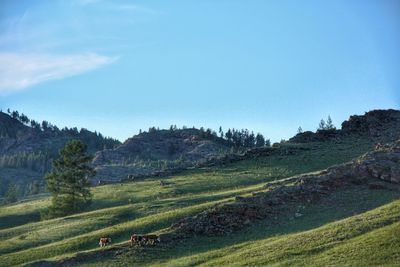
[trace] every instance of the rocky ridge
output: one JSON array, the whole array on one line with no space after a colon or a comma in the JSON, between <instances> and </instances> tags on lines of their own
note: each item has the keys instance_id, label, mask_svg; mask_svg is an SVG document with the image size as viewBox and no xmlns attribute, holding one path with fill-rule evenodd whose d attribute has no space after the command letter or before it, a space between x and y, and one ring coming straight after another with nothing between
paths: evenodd
<instances>
[{"instance_id":1,"label":"rocky ridge","mask_svg":"<svg viewBox=\"0 0 400 267\"><path fill-rule=\"evenodd\" d=\"M179 235L210 235L208 236L228 234L242 228L256 220L274 216L290 202L295 202L297 203L306 202L310 203L315 202L337 190L338 188L350 185L368 184L372 181L379 179L383 181L400 184L400 140L394 143L383 145L378 145L375 150L364 155L355 160L348 163L332 167L317 174L304 175L288 179L278 183L267 185L265 191L253 193L252 197L237 197L235 202L218 205L194 216L186 218L175 224L171 227L173 231ZM371 183L372 188L375 183Z\"/></svg>"},{"instance_id":2,"label":"rocky ridge","mask_svg":"<svg viewBox=\"0 0 400 267\"><path fill-rule=\"evenodd\" d=\"M317 130L315 133L310 131L300 133L289 139L289 142L296 143L303 143L329 140L341 138L350 135L367 135L376 138L382 137L388 141L393 141L400 137L400 110L389 109L387 110L374 110L367 112L363 115L353 115L347 120L343 122L340 129Z\"/></svg>"},{"instance_id":3,"label":"rocky ridge","mask_svg":"<svg viewBox=\"0 0 400 267\"><path fill-rule=\"evenodd\" d=\"M100 180L107 180L112 179L117 181L133 179L141 177L153 176L162 176L181 169L194 166L195 164L228 152L231 148L224 139L217 137L206 137L202 136L202 132L197 129L192 128L188 129L166 130L158 130L155 132L145 132L128 139L118 147L97 152L92 164L96 167L97 174L96 178Z\"/></svg>"}]
</instances>

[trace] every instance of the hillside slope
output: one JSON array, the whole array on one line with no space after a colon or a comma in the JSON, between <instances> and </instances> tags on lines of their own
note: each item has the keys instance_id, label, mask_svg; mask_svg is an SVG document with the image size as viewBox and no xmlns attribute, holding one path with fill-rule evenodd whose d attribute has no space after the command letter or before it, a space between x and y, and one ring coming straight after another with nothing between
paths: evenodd
<instances>
[{"instance_id":1,"label":"hillside slope","mask_svg":"<svg viewBox=\"0 0 400 267\"><path fill-rule=\"evenodd\" d=\"M6 113L0 112L0 198L7 189L8 184L12 183L18 186L21 195L29 194L30 187L35 180L43 187L43 176L51 167L51 161L57 156L60 149L69 141L73 139L78 139L83 141L88 147L88 152L93 153L104 148L111 148L119 144L119 141L109 138L105 138L101 134L83 129L79 130L75 128L65 128L61 130L47 122L42 123L43 126L35 122L28 124L29 120L26 116L14 118Z\"/></svg>"},{"instance_id":2,"label":"hillside slope","mask_svg":"<svg viewBox=\"0 0 400 267\"><path fill-rule=\"evenodd\" d=\"M38 212L49 204L48 199L42 197L36 200L0 208L0 236L4 241L0 247L0 259L6 266L24 263L29 261L56 257L64 257L80 251L95 249L96 256L90 257L84 261L95 261L98 256L97 244L99 236L112 236L115 243L126 241L132 233L145 233L162 231L183 218L194 215L222 201L234 201L236 196L246 197L253 192L264 190L266 182L272 184L291 176L324 169L332 165L346 162L372 148L371 141L367 139L355 139L330 142L319 142L301 145L305 148L294 154L282 155L279 149L271 155L246 160L219 167L212 167L188 171L165 179L166 185L160 185L159 179L155 178L129 183L100 186L93 189L94 199L91 211L62 218L38 222ZM140 248L121 255L116 263L111 254L109 259L111 267L127 261L142 261L147 264L155 264L159 261L165 261L174 257L183 257L185 253L196 254L202 251L211 251L225 246L258 239L268 234L289 232L299 226L309 229L325 223L350 216L384 204L400 197L399 192L390 187L380 190L370 190L367 185L333 193L326 202L306 205L302 210L303 216L294 220L293 215L298 207L287 207L286 211L277 217L273 227L270 222L263 220L244 231L227 237L216 238L212 237L190 239L178 246L166 247L142 248L152 257L144 259ZM296 225L297 219L307 219L304 224ZM337 204L344 208L337 209ZM210 239L214 245L210 246Z\"/></svg>"},{"instance_id":3,"label":"hillside slope","mask_svg":"<svg viewBox=\"0 0 400 267\"><path fill-rule=\"evenodd\" d=\"M275 265L330 265L336 261L354 266L363 265L363 256L375 264L394 264L397 259L399 243L397 238L381 239L397 232L400 213L400 185L391 182L392 174L398 175L398 151L393 151L393 145L377 145L376 143L400 138L399 132L387 130L395 135L346 134L341 137L300 143L284 143L271 148L253 150L238 157L212 161L202 167L189 170L162 178L152 177L131 182L110 184L93 188L93 204L83 213L51 220L39 221L39 212L50 204L47 195L39 195L20 203L0 207L0 237L4 241L0 245L0 262L5 266L21 265L34 261L34 266L75 265L92 266L97 265L116 266L139 265L144 266L239 265L251 264L256 266ZM258 200L267 199L271 196L277 197L268 216L243 221L239 228L216 235L212 232L201 231L196 235L189 231L172 242L164 242L157 246L142 246L129 248L126 243L132 233L160 233L174 236L174 228L182 222L192 221L196 224L207 226L211 222L206 215L202 220L202 214L208 214L217 207L228 207L232 205L254 205ZM110 249L98 249L98 238L109 235L114 240ZM305 190L305 198L295 192ZM382 251L370 240L376 240ZM368 245L358 249L365 241ZM344 168L331 167L338 164ZM245 216L258 215L251 212ZM349 161L356 165L344 164ZM166 152L159 152L162 157ZM340 258L343 252L346 257Z\"/></svg>"},{"instance_id":4,"label":"hillside slope","mask_svg":"<svg viewBox=\"0 0 400 267\"><path fill-rule=\"evenodd\" d=\"M209 158L224 154L229 152L231 147L229 142L219 137L204 132L194 128L189 129L163 130L157 130L150 132L145 132L128 139L118 147L97 152L93 161L93 163L96 167L97 174L96 179L111 180L127 179L129 175L136 177L140 175L155 173L153 172L169 169L190 167L196 162L203 161Z\"/></svg>"},{"instance_id":5,"label":"hillside slope","mask_svg":"<svg viewBox=\"0 0 400 267\"><path fill-rule=\"evenodd\" d=\"M310 265L323 266L337 263L356 266L367 262L364 256L368 254L367 259L371 259L370 263L390 265L398 262L400 255L399 247L400 239L390 235L399 233L400 207L400 173L395 163L400 160L400 139L397 143L381 147L349 163L333 167L316 174L310 174L269 183L265 186L252 189L252 197L242 191L242 196L218 204L194 216L184 219L173 225L162 245L151 247L141 247L128 248L122 244L113 250L95 251L79 255L58 263L67 264L82 264L86 263L90 266L105 262L111 266L127 265L131 264L173 266L201 265L208 266L235 266L252 265L256 266L275 265L283 266L290 265ZM339 222L330 223L337 218L349 217ZM387 202L392 204L368 211ZM40 266L47 262L39 262L34 265ZM247 226L245 231L237 231ZM273 237L274 232L279 237Z\"/></svg>"}]
</instances>

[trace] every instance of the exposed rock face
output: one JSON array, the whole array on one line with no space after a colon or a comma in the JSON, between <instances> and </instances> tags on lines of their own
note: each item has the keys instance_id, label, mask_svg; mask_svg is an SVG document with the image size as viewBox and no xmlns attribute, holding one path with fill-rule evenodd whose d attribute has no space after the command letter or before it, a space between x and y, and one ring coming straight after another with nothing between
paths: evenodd
<instances>
[{"instance_id":1,"label":"exposed rock face","mask_svg":"<svg viewBox=\"0 0 400 267\"><path fill-rule=\"evenodd\" d=\"M228 234L245 226L255 220L272 216L284 208L286 203L293 202L297 203L306 202L314 202L344 186L353 185L368 184L370 180L379 179L390 182L400 184L400 140L395 143L377 147L374 151L368 153L354 161L345 164L334 166L317 174L300 176L272 185L266 185L267 191L253 193L253 197L237 197L235 202L218 205L195 216L184 219L171 227L177 232L186 235L196 234L201 235L217 235ZM378 189L383 186L371 183L370 189ZM299 212L294 216L302 216Z\"/></svg>"},{"instance_id":2,"label":"exposed rock face","mask_svg":"<svg viewBox=\"0 0 400 267\"><path fill-rule=\"evenodd\" d=\"M343 122L341 130L332 129L330 130L319 130L315 132L308 131L298 134L290 139L288 141L295 143L302 143L320 141L331 140L336 138L340 138L346 135L352 134L361 135L367 135L378 138L382 136L391 141L400 138L400 110L387 109L389 110L375 110L368 112L363 115L358 115L350 116L349 120Z\"/></svg>"},{"instance_id":3,"label":"exposed rock face","mask_svg":"<svg viewBox=\"0 0 400 267\"><path fill-rule=\"evenodd\" d=\"M400 140L395 143L384 145L377 145L375 150L366 154L359 159L355 164L357 172L361 175L369 176L374 178L378 178L387 181L400 184Z\"/></svg>"},{"instance_id":4,"label":"exposed rock face","mask_svg":"<svg viewBox=\"0 0 400 267\"><path fill-rule=\"evenodd\" d=\"M111 163L116 164L125 163L127 159L133 161L137 157L141 159L158 160L175 160L179 158L183 155L186 160L194 161L215 155L219 152L227 150L227 146L222 139L215 140L215 141L200 137L201 134L199 130L195 129L185 129L181 130L176 130L172 131L168 130L160 130L154 133L143 133L128 139L122 144L116 148L97 152L93 163L96 165L107 164Z\"/></svg>"},{"instance_id":5,"label":"exposed rock face","mask_svg":"<svg viewBox=\"0 0 400 267\"><path fill-rule=\"evenodd\" d=\"M370 111L361 116L356 115L350 116L349 120L342 122L342 131L347 132L359 132L368 133L374 136L379 134L379 132L389 129L394 130L394 128L399 128L400 118L400 111L398 110L388 109L390 110L376 110Z\"/></svg>"},{"instance_id":6,"label":"exposed rock face","mask_svg":"<svg viewBox=\"0 0 400 267\"><path fill-rule=\"evenodd\" d=\"M217 137L209 138L202 137L202 133L197 129L184 129L180 130L159 130L155 132L143 133L130 138L116 148L100 151L96 153L93 163L96 167L97 175L97 179L125 179L130 176L139 177L161 172L162 167L155 164L146 166L146 161L152 161L153 163L159 161L179 161L179 167L189 167L199 162L216 156L224 152L229 151L230 147L225 140Z\"/></svg>"},{"instance_id":7,"label":"exposed rock face","mask_svg":"<svg viewBox=\"0 0 400 267\"><path fill-rule=\"evenodd\" d=\"M330 130L319 130L314 133L315 132L308 131L301 133L298 134L289 140L290 142L297 143L304 143L320 141L330 140L334 138L338 138L340 135L340 130L332 129Z\"/></svg>"}]
</instances>

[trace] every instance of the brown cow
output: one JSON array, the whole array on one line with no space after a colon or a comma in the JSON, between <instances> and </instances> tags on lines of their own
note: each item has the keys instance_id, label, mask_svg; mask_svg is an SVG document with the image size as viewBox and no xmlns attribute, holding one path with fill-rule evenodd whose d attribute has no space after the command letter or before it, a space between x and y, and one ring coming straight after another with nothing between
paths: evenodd
<instances>
[{"instance_id":1,"label":"brown cow","mask_svg":"<svg viewBox=\"0 0 400 267\"><path fill-rule=\"evenodd\" d=\"M156 235L139 235L135 234L131 236L130 243L132 247L135 244L143 245L150 244L160 243L160 237Z\"/></svg>"},{"instance_id":2,"label":"brown cow","mask_svg":"<svg viewBox=\"0 0 400 267\"><path fill-rule=\"evenodd\" d=\"M139 243L139 237L141 240L141 236L139 236L135 234L131 236L130 241L131 246L132 246L137 243Z\"/></svg>"},{"instance_id":3,"label":"brown cow","mask_svg":"<svg viewBox=\"0 0 400 267\"><path fill-rule=\"evenodd\" d=\"M146 243L154 244L156 243L160 243L160 241L161 241L159 236L155 235L146 235L144 236L145 242Z\"/></svg>"},{"instance_id":4,"label":"brown cow","mask_svg":"<svg viewBox=\"0 0 400 267\"><path fill-rule=\"evenodd\" d=\"M99 243L100 247L103 247L110 243L111 243L111 238L105 237L101 238L100 237Z\"/></svg>"}]
</instances>

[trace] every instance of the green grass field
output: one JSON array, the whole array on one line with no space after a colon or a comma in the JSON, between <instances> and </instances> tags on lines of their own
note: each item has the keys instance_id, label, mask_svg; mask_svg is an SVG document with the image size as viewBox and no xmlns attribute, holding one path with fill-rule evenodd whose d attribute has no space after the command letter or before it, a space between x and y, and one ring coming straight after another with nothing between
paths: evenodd
<instances>
[{"instance_id":1,"label":"green grass field","mask_svg":"<svg viewBox=\"0 0 400 267\"><path fill-rule=\"evenodd\" d=\"M214 167L188 171L164 179L168 184L161 186L158 179L148 179L131 183L106 185L93 188L94 199L92 205L86 212L62 218L40 221L39 214L49 203L48 197L43 195L12 205L0 207L0 237L3 241L0 245L0 265L11 266L44 259L58 259L72 256L83 251L97 251L99 236L112 236L114 246L121 246L127 241L132 233L162 232L172 224L187 216L193 215L220 202L233 201L235 196L248 194L261 188L267 183L304 173L319 171L335 164L346 162L364 153L372 148L373 141L366 139L348 139L338 142L313 143L301 145L308 149L293 155L282 155L275 153L271 156L238 162L222 167ZM84 264L90 266L106 263L110 266L123 265L131 266L135 262L144 265L187 266L202 265L216 266L255 265L336 265L335 262L351 266L362 266L367 263L395 265L400 253L399 229L400 209L400 192L395 185L381 190L371 190L364 186L354 186L334 193L321 203L292 206L272 220L262 220L243 230L226 237L196 237L177 244L124 250L120 255L106 254L100 258L87 259ZM301 209L302 217L294 219L293 210ZM392 236L397 233L397 238Z\"/></svg>"}]
</instances>

